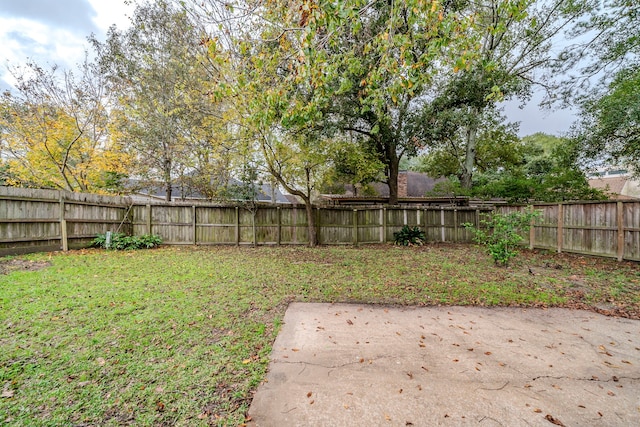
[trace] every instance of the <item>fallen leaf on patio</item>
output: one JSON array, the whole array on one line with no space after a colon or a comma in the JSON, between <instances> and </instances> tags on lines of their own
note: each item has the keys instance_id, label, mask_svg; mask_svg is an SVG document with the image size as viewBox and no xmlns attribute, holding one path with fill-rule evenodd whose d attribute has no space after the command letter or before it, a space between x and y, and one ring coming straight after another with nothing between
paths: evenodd
<instances>
[{"instance_id":1,"label":"fallen leaf on patio","mask_svg":"<svg viewBox=\"0 0 640 427\"><path fill-rule=\"evenodd\" d=\"M385 414L385 417L386 421L391 421L391 417L389 415Z\"/></svg>"},{"instance_id":2,"label":"fallen leaf on patio","mask_svg":"<svg viewBox=\"0 0 640 427\"><path fill-rule=\"evenodd\" d=\"M308 398L312 396L312 392L311 391L307 393L307 396Z\"/></svg>"},{"instance_id":3,"label":"fallen leaf on patio","mask_svg":"<svg viewBox=\"0 0 640 427\"><path fill-rule=\"evenodd\" d=\"M348 318L346 322L350 325L353 325L353 321L352 321L349 319Z\"/></svg>"},{"instance_id":4,"label":"fallen leaf on patio","mask_svg":"<svg viewBox=\"0 0 640 427\"><path fill-rule=\"evenodd\" d=\"M606 393L610 396L615 396L615 393L611 392L613 391L609 391Z\"/></svg>"},{"instance_id":5,"label":"fallen leaf on patio","mask_svg":"<svg viewBox=\"0 0 640 427\"><path fill-rule=\"evenodd\" d=\"M537 413L541 413L542 411L541 409L537 408L533 410L535 411L533 412Z\"/></svg>"},{"instance_id":6,"label":"fallen leaf on patio","mask_svg":"<svg viewBox=\"0 0 640 427\"><path fill-rule=\"evenodd\" d=\"M301 351L297 348L292 348L291 351L296 352Z\"/></svg>"},{"instance_id":7,"label":"fallen leaf on patio","mask_svg":"<svg viewBox=\"0 0 640 427\"><path fill-rule=\"evenodd\" d=\"M488 351L484 353L484 354L488 356L492 354L492 352Z\"/></svg>"},{"instance_id":8,"label":"fallen leaf on patio","mask_svg":"<svg viewBox=\"0 0 640 427\"><path fill-rule=\"evenodd\" d=\"M560 420L556 419L552 416L549 414L548 413L545 417L546 420L555 425L561 426L565 426Z\"/></svg>"},{"instance_id":9,"label":"fallen leaf on patio","mask_svg":"<svg viewBox=\"0 0 640 427\"><path fill-rule=\"evenodd\" d=\"M311 405L315 403L314 402L316 401L312 400L308 403Z\"/></svg>"}]
</instances>

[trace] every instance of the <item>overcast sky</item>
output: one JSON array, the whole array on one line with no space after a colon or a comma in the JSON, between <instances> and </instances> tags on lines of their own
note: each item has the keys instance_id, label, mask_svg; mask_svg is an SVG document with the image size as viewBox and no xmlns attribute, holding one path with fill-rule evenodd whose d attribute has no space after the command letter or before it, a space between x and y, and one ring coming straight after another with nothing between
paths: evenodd
<instances>
[{"instance_id":1,"label":"overcast sky","mask_svg":"<svg viewBox=\"0 0 640 427\"><path fill-rule=\"evenodd\" d=\"M0 0L0 91L10 88L13 80L7 71L7 65L16 66L32 60L42 65L57 64L66 68L72 68L82 61L84 53L88 46L87 37L92 33L103 39L108 28L114 23L120 28L126 27L134 8L125 4L125 0ZM539 132L560 135L568 131L574 119L572 112L567 110L553 111L546 111L537 106L541 99L536 95L524 109L518 109L519 102L507 103L506 111L509 121L520 122L520 136Z\"/></svg>"}]
</instances>

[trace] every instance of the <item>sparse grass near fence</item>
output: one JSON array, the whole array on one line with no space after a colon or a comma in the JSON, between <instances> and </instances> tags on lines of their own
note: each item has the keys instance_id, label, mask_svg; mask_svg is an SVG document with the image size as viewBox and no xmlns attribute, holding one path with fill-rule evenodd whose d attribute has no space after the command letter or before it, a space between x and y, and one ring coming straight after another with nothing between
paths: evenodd
<instances>
[{"instance_id":1,"label":"sparse grass near fence","mask_svg":"<svg viewBox=\"0 0 640 427\"><path fill-rule=\"evenodd\" d=\"M292 301L343 302L426 305L451 304L590 307L611 314L640 318L640 266L636 263L618 263L612 260L524 251L508 268L496 267L479 247L441 244L407 248L388 245L357 248L339 247L169 248L138 252L90 250L0 259L0 424L17 426L242 425L255 388L264 377L271 348L287 304Z\"/></svg>"}]
</instances>

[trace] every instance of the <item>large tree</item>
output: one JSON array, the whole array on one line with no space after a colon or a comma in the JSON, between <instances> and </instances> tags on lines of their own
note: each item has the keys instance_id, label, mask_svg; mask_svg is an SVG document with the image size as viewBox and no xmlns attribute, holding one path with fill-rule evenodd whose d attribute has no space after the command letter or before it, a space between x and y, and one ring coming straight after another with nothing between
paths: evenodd
<instances>
[{"instance_id":1,"label":"large tree","mask_svg":"<svg viewBox=\"0 0 640 427\"><path fill-rule=\"evenodd\" d=\"M215 197L218 187L226 185L230 165L229 156L230 149L221 142L225 129L214 116L220 112L212 95L207 92L206 82L211 76L202 62L211 42L196 25L185 11L167 1L163 0L138 5L131 19L132 26L123 32L112 26L105 43L93 40L101 65L112 86L112 94L117 97L115 135L122 140L135 156L135 175L148 181L163 183L167 201L171 200L173 186L196 187L209 197Z\"/></svg>"},{"instance_id":2,"label":"large tree","mask_svg":"<svg viewBox=\"0 0 640 427\"><path fill-rule=\"evenodd\" d=\"M612 0L603 4L594 1L591 15L577 26L575 33L585 40L563 54L571 59L571 64L580 72L570 76L564 95L569 98L579 98L581 109L581 117L574 130L576 139L581 145L584 155L601 166L606 163L631 165L635 174L640 176L640 170L637 166L640 160L640 4L626 0Z\"/></svg>"},{"instance_id":3,"label":"large tree","mask_svg":"<svg viewBox=\"0 0 640 427\"><path fill-rule=\"evenodd\" d=\"M383 165L390 194L389 204L397 204L399 162L405 156L415 154L424 144L423 134L426 124L421 117L421 113L431 95L438 75L451 73L455 68L463 66L475 54L471 48L471 39L465 37L473 23L471 19L463 14L464 1L433 2L413 1L396 2L380 1L354 1L350 2L319 2L310 15L306 48L310 55L303 65L305 74L317 89L312 100L321 114L321 125L325 131L359 142L362 153L374 153Z\"/></svg>"},{"instance_id":4,"label":"large tree","mask_svg":"<svg viewBox=\"0 0 640 427\"><path fill-rule=\"evenodd\" d=\"M515 98L527 100L535 84L550 89L553 79L544 72L556 61L551 48L555 37L559 36L589 8L587 2L560 0L537 1L533 0L479 0L470 2L465 10L474 21L475 25L471 27L469 37L476 42L477 55L473 57L451 78L443 81L443 88L433 102L424 119L430 121L434 127L448 126L451 135L455 135L455 140L432 139L430 143L440 149L452 149L459 153L464 153L464 160L460 162L459 177L463 187L469 189L472 184L473 174L477 166L478 134L483 127L488 111L494 110L500 101Z\"/></svg>"},{"instance_id":5,"label":"large tree","mask_svg":"<svg viewBox=\"0 0 640 427\"><path fill-rule=\"evenodd\" d=\"M63 189L71 191L119 191L117 179L125 174L128 158L108 135L109 116L106 101L104 80L94 64L85 59L76 73L59 69L55 66L46 69L34 63L12 70L17 82L15 91L5 91L0 100L0 150L6 173L5 181L12 185Z\"/></svg>"}]
</instances>

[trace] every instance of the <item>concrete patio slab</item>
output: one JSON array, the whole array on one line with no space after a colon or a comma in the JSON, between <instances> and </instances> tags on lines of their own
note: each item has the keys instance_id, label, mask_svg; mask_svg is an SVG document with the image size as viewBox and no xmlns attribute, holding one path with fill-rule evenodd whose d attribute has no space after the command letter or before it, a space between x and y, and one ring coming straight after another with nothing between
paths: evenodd
<instances>
[{"instance_id":1,"label":"concrete patio slab","mask_svg":"<svg viewBox=\"0 0 640 427\"><path fill-rule=\"evenodd\" d=\"M286 312L282 329L274 344L267 379L258 389L249 411L253 427L314 426L433 426L437 425L528 426L640 426L640 321L607 317L592 312L561 309L450 307L411 308L342 304L292 303Z\"/></svg>"}]
</instances>

